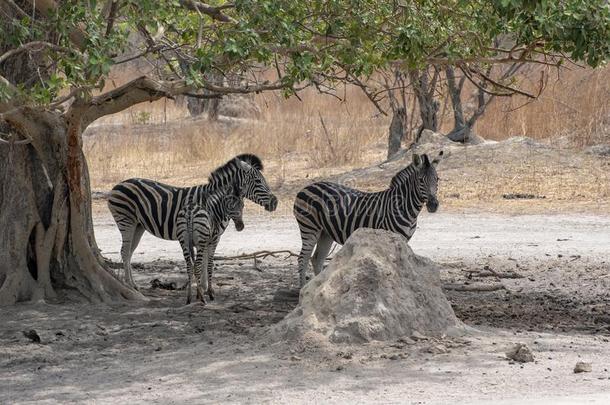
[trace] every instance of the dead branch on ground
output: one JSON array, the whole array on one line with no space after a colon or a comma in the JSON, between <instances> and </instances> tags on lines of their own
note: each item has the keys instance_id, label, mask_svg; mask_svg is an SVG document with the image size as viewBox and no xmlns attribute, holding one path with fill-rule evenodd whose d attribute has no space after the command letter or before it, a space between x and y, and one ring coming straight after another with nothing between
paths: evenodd
<instances>
[{"instance_id":1,"label":"dead branch on ground","mask_svg":"<svg viewBox=\"0 0 610 405\"><path fill-rule=\"evenodd\" d=\"M443 284L443 289L448 290L466 292L488 292L506 289L504 285L500 283L490 284L465 284L453 283Z\"/></svg>"}]
</instances>

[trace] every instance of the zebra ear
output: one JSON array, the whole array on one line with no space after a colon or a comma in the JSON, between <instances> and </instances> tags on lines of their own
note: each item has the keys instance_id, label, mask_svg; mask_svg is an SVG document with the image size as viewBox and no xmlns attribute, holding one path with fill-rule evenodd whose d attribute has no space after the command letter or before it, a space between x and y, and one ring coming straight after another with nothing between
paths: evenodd
<instances>
[{"instance_id":1,"label":"zebra ear","mask_svg":"<svg viewBox=\"0 0 610 405\"><path fill-rule=\"evenodd\" d=\"M253 170L252 169L253 167L248 163L244 161L238 159L238 161L240 165L241 168L247 171Z\"/></svg>"},{"instance_id":2,"label":"zebra ear","mask_svg":"<svg viewBox=\"0 0 610 405\"><path fill-rule=\"evenodd\" d=\"M432 162L432 164L436 166L440 161L444 153L442 150L441 150L438 155Z\"/></svg>"},{"instance_id":3,"label":"zebra ear","mask_svg":"<svg viewBox=\"0 0 610 405\"><path fill-rule=\"evenodd\" d=\"M416 168L421 168L423 164L422 160L420 156L414 153L413 156L413 163Z\"/></svg>"}]
</instances>

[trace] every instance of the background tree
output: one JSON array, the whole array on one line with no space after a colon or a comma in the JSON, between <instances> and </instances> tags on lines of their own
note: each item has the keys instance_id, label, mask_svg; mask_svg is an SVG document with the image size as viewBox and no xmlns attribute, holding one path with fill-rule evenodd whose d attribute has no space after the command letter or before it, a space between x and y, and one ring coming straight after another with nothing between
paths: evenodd
<instances>
[{"instance_id":1,"label":"background tree","mask_svg":"<svg viewBox=\"0 0 610 405\"><path fill-rule=\"evenodd\" d=\"M407 71L421 69L428 65L468 67L470 73L477 64L509 64L526 61L553 65L566 55L594 66L602 62L609 53L609 6L605 0L548 2L524 0L472 1L452 0L448 2L424 1L382 2L371 0L351 1L239 0L209 4L196 0L7 0L0 2L0 164L0 303L50 298L70 292L93 301L141 298L140 294L124 286L108 272L96 246L92 225L87 165L82 152L82 131L97 119L140 103L183 95L204 98L281 89L287 97L310 83L331 87L340 81L365 81L379 70L395 66ZM112 68L137 58L151 65L150 72L113 88L105 84ZM492 49L488 46L500 33L512 36L514 45L511 49ZM270 67L276 75L268 80L261 79ZM209 77L236 78L240 80L216 82ZM492 83L489 88L506 87L503 83ZM129 41L136 33L142 40Z\"/></svg>"}]
</instances>

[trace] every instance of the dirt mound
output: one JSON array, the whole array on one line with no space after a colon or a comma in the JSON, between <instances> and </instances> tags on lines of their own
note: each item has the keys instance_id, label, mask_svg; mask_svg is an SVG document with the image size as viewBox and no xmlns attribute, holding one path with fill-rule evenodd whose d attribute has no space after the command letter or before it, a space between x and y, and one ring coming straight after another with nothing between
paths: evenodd
<instances>
[{"instance_id":1,"label":"dirt mound","mask_svg":"<svg viewBox=\"0 0 610 405\"><path fill-rule=\"evenodd\" d=\"M339 343L356 343L391 340L415 334L438 336L457 333L464 327L456 317L441 288L438 266L428 259L415 255L402 236L382 230L360 229L351 236L326 269L307 284L301 292L299 305L271 330L270 335L272 341L312 341Z\"/></svg>"},{"instance_id":2,"label":"dirt mound","mask_svg":"<svg viewBox=\"0 0 610 405\"><path fill-rule=\"evenodd\" d=\"M460 144L451 140L445 135L426 129L424 129L421 134L419 139L418 144L419 145L431 144L439 146L457 146Z\"/></svg>"}]
</instances>

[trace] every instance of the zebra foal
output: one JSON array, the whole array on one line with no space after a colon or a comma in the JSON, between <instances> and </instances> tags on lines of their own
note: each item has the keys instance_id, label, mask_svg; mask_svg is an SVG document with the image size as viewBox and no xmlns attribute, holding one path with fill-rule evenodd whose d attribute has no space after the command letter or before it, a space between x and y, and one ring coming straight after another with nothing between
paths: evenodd
<instances>
[{"instance_id":1,"label":"zebra foal","mask_svg":"<svg viewBox=\"0 0 610 405\"><path fill-rule=\"evenodd\" d=\"M298 259L300 286L304 287L309 260L315 247L312 260L315 275L319 274L333 242L343 244L357 228L366 228L383 229L403 235L409 240L415 231L418 215L425 203L429 212L436 212L439 204L437 197L438 177L435 167L443 154L442 150L432 162L427 155L413 155L413 162L394 176L388 189L378 192L369 193L330 182L317 182L303 188L297 195L293 207L293 212L299 226L302 242L302 247Z\"/></svg>"},{"instance_id":2,"label":"zebra foal","mask_svg":"<svg viewBox=\"0 0 610 405\"><path fill-rule=\"evenodd\" d=\"M178 239L181 245L186 264L188 280L186 290L187 297L186 301L188 305L191 301L191 293L192 277L194 272L197 289L197 298L205 303L204 294L207 292L211 300L214 296L212 285L212 266L208 265L213 262L213 253L210 257L210 247L213 242L224 230L225 225L229 220L233 220L237 231L242 231L244 227L242 216L244 204L242 198L237 189L231 187L210 195L202 206L192 201L187 202L178 214L176 223Z\"/></svg>"}]
</instances>

